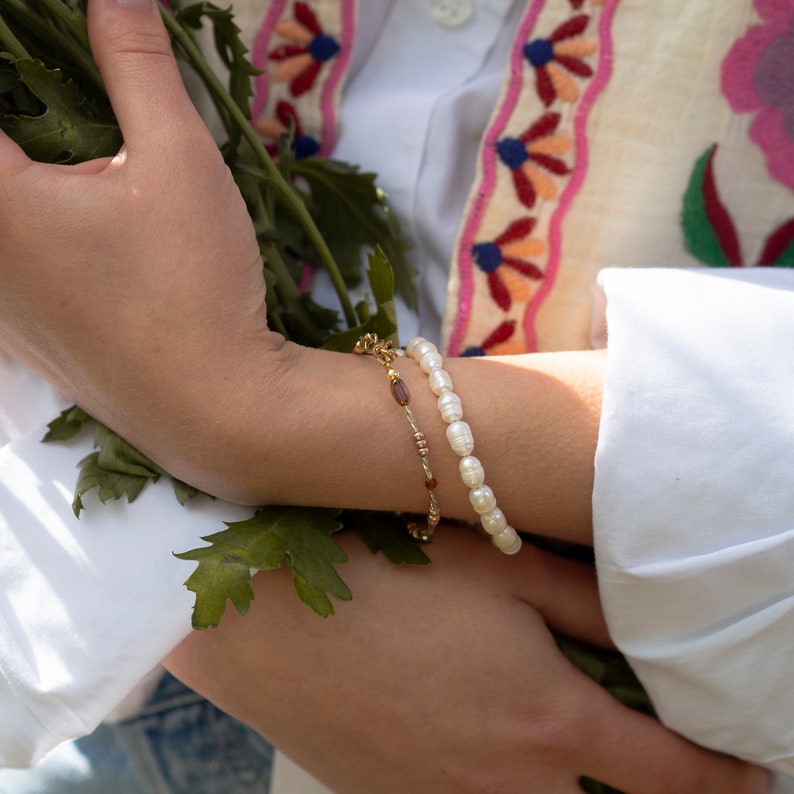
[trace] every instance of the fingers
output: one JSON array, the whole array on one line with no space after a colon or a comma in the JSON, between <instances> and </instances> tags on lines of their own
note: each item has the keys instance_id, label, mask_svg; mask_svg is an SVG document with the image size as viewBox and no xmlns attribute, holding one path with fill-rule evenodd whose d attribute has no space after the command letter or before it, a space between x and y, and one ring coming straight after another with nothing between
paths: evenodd
<instances>
[{"instance_id":1,"label":"fingers","mask_svg":"<svg viewBox=\"0 0 794 794\"><path fill-rule=\"evenodd\" d=\"M584 740L590 759L585 759L587 775L629 794L722 794L729 791L733 794L763 794L771 789L771 776L763 769L699 747L666 728L656 720L624 707L589 681L584 681L587 687L599 693L597 699L591 691L587 700L589 714L583 715L581 722L590 727Z\"/></svg>"},{"instance_id":2,"label":"fingers","mask_svg":"<svg viewBox=\"0 0 794 794\"><path fill-rule=\"evenodd\" d=\"M520 562L520 570L516 564L512 573L519 577L522 597L539 611L551 629L600 647L613 648L600 603L594 566L563 557L526 544L515 563Z\"/></svg>"},{"instance_id":3,"label":"fingers","mask_svg":"<svg viewBox=\"0 0 794 794\"><path fill-rule=\"evenodd\" d=\"M169 38L160 16L157 0L89 0L88 26L92 49L103 78L126 145L131 154L143 146L161 146L184 135L186 122L199 119L186 92L173 55Z\"/></svg>"}]
</instances>

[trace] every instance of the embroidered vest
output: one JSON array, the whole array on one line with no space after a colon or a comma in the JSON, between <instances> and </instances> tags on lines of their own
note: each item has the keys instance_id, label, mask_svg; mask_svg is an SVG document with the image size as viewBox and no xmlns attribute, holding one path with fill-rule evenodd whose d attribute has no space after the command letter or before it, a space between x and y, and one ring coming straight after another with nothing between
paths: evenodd
<instances>
[{"instance_id":1,"label":"embroidered vest","mask_svg":"<svg viewBox=\"0 0 794 794\"><path fill-rule=\"evenodd\" d=\"M449 355L476 355L587 347L589 343L590 287L598 270L607 266L794 266L794 0L739 2L671 0L529 0L515 36L503 89L481 142L476 176L453 256L443 337ZM332 153L340 96L354 41L357 5L356 0L277 0L270 5L252 46L254 63L265 72L257 81L253 110L258 130L272 141L294 124L298 156Z\"/></svg>"}]
</instances>

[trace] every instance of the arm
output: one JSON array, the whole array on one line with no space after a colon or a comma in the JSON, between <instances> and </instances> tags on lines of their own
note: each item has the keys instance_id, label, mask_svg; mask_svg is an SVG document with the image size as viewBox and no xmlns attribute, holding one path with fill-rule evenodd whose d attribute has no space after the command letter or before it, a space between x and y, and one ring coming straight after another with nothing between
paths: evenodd
<instances>
[{"instance_id":1,"label":"arm","mask_svg":"<svg viewBox=\"0 0 794 794\"><path fill-rule=\"evenodd\" d=\"M297 401L307 380L321 393L309 403L314 411L337 382L350 389L325 417L329 426L343 409L355 461L322 460L312 475L334 466L344 474L326 487L337 502L351 470L366 469L387 481L388 494L371 496L357 483L353 497L392 507L393 493L406 493L406 507L420 510L412 445L401 454L410 465L391 470L394 440L406 433L399 413L385 395L374 417L393 423L358 450L361 415L356 409L387 388L376 365L351 357L325 357L322 363L280 343L265 327L259 257L245 213L212 142L184 96L153 6L91 0L91 36L127 142L120 157L71 169L34 165L5 138L0 143L0 278L0 335L2 344L165 465L210 489L239 499L280 498L277 466L300 467L289 446L292 434L282 428L297 404L278 414L270 410L280 391ZM402 697L426 700L425 691L403 678L399 694L405 716L379 746L385 769L406 768L404 748L417 752L415 775L440 789L437 748L459 746L453 780L467 780L466 755L480 768L482 731L470 731L493 698L495 759L508 759L520 776L536 761L547 781L564 791L582 771L621 784L633 779L639 755L614 753L638 723L565 665L533 611L514 607L525 600L516 578L505 579L506 561L461 536L477 565L465 566L466 578L444 566L448 579L384 576L352 582L356 586L374 585L347 627L325 623L349 653L331 655L326 675L351 695L341 722L346 732L361 738L361 724L371 726L349 671L373 660L393 660L403 672L414 657L405 639L417 622L417 604L432 606L419 614L424 643L415 649L438 689L436 716L485 679L486 695L469 702L469 737L461 746L449 734L416 746L416 713ZM553 430L545 413L525 424L517 421L515 408L532 388L540 394L538 411L560 410L576 433L562 436L568 455L592 448L597 420L599 358L536 359L540 370L493 362L501 407L492 426L493 403L472 362L456 364L452 374L483 446L482 454L506 510L516 509L518 526L536 526L539 514L525 514L504 473L531 442L548 455ZM314 636L313 654L333 650L305 614L281 610L293 601L277 576L260 578L259 632L246 622L245 634L280 639L269 644L270 661L255 644L236 644L234 632L202 635L221 638L254 682L262 678L259 662L285 681L295 700L268 689L244 715L298 753L298 738L307 727L306 715L334 707L304 676L308 642ZM653 723L645 723L665 762L680 754L681 767L661 766L685 790L704 791L703 779L713 780L713 791L746 784L748 792L763 788L767 777L757 770L697 750ZM231 486L206 459L220 438L231 451L253 436L253 451L240 447L245 473L233 472ZM591 463L584 462L572 515L580 536L587 536ZM207 666L206 691L217 673L218 696L234 710L246 695L223 679L223 670ZM475 626L474 654L458 655L452 668L436 668L438 646L455 651ZM235 410L240 427L202 427L208 410ZM379 604L377 597L395 600L389 633L367 604ZM356 786L368 772L367 745L360 746ZM378 667L363 679L381 693L383 671ZM244 481L251 466L260 467L272 481ZM557 479L567 471L558 457L544 461ZM450 492L450 515L469 507ZM189 196L191 204L174 210L170 195ZM259 388L239 394L234 388L250 377ZM322 441L323 452L338 449L338 435ZM544 472L522 471L521 486L537 476ZM269 449L271 432L288 446ZM554 690L567 694L562 705L549 696ZM413 394L427 393L410 375ZM303 471L299 487L314 492ZM168 214L170 234L157 231ZM203 429L195 442L183 432ZM523 665L532 675L527 694ZM516 706L502 722L502 707ZM506 604L506 623L496 620ZM79 303L72 289L79 279Z\"/></svg>"},{"instance_id":2,"label":"arm","mask_svg":"<svg viewBox=\"0 0 794 794\"><path fill-rule=\"evenodd\" d=\"M288 602L289 578L278 574L255 577L256 602L246 617L231 616L216 630L192 634L165 662L174 673L229 712L249 723L330 787L346 794L425 792L429 794L473 794L486 791L577 794L579 776L586 775L633 794L709 794L766 792L770 781L764 771L690 745L652 719L625 708L562 658L542 618L560 630L606 644L591 570L526 546L515 559L491 552L472 534L442 531L431 546L433 565L427 570L399 568L372 557L355 536L344 539L351 561L345 570L357 597L331 620L320 622L297 603Z\"/></svg>"},{"instance_id":3,"label":"arm","mask_svg":"<svg viewBox=\"0 0 794 794\"><path fill-rule=\"evenodd\" d=\"M291 503L423 511L427 502L410 432L389 395L383 372L371 360L298 348L267 329L260 256L246 210L210 136L182 89L166 38L152 8L120 8L114 0L94 0L90 21L96 51L126 142L119 157L71 168L32 163L6 137L0 137L0 279L0 344L50 379L65 393L180 478L227 500L250 504ZM516 526L587 541L589 537L592 471L600 398L601 353L494 361L459 360L448 363L489 480L507 516ZM400 368L412 392L417 419L428 436L442 514L452 518L474 518L424 375L408 360ZM121 33L133 38L133 50L121 49Z\"/></svg>"}]
</instances>

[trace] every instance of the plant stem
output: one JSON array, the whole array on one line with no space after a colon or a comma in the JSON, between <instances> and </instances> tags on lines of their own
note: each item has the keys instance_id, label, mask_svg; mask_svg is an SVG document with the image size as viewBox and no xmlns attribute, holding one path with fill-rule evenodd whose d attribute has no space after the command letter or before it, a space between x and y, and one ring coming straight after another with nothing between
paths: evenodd
<instances>
[{"instance_id":1,"label":"plant stem","mask_svg":"<svg viewBox=\"0 0 794 794\"><path fill-rule=\"evenodd\" d=\"M218 78L209 66L193 40L165 8L160 9L169 33L183 50L211 93L223 107L230 118L238 128L240 134L246 139L269 180L283 201L299 221L316 249L338 295L348 326L353 327L358 324L355 312L341 274L331 252L308 211L302 199L276 167L245 114L226 90Z\"/></svg>"},{"instance_id":2,"label":"plant stem","mask_svg":"<svg viewBox=\"0 0 794 794\"><path fill-rule=\"evenodd\" d=\"M3 6L9 13L36 33L39 40L49 42L66 53L72 61L96 87L105 93L105 87L98 69L90 54L90 50L84 25L80 24L80 17L68 12L59 0L43 0L50 11L66 21L72 34L76 37L76 41L57 27L47 21L46 17L40 13L33 13L21 0L3 0ZM15 57L32 57L28 55Z\"/></svg>"},{"instance_id":3,"label":"plant stem","mask_svg":"<svg viewBox=\"0 0 794 794\"><path fill-rule=\"evenodd\" d=\"M0 13L0 42L15 59L30 59L30 55L8 26Z\"/></svg>"}]
</instances>

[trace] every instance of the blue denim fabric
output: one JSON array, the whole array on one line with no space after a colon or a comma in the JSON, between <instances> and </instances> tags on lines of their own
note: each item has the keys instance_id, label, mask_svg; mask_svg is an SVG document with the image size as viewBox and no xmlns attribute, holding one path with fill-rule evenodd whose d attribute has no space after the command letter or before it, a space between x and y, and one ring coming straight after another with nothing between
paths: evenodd
<instances>
[{"instance_id":1,"label":"blue denim fabric","mask_svg":"<svg viewBox=\"0 0 794 794\"><path fill-rule=\"evenodd\" d=\"M166 673L148 703L135 717L119 723L102 725L91 735L59 747L35 768L28 770L0 770L0 794L268 794L273 756L272 746L253 731L224 713Z\"/></svg>"}]
</instances>

